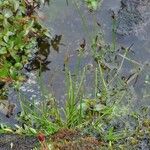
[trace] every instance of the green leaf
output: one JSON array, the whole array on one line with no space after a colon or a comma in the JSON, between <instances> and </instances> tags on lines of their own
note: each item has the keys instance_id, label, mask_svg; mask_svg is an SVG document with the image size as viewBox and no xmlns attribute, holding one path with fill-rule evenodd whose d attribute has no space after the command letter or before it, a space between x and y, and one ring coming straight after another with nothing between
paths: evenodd
<instances>
[{"instance_id":1,"label":"green leaf","mask_svg":"<svg viewBox=\"0 0 150 150\"><path fill-rule=\"evenodd\" d=\"M2 68L0 68L0 75L1 79L3 77L8 77L9 75L9 70L10 64L6 61L5 61Z\"/></svg>"},{"instance_id":2,"label":"green leaf","mask_svg":"<svg viewBox=\"0 0 150 150\"><path fill-rule=\"evenodd\" d=\"M7 51L6 47L2 47L1 49L0 47L0 55L8 53L7 52Z\"/></svg>"},{"instance_id":3,"label":"green leaf","mask_svg":"<svg viewBox=\"0 0 150 150\"><path fill-rule=\"evenodd\" d=\"M20 2L15 0L14 3L14 10L17 11L18 9L20 4L18 3Z\"/></svg>"},{"instance_id":4,"label":"green leaf","mask_svg":"<svg viewBox=\"0 0 150 150\"><path fill-rule=\"evenodd\" d=\"M96 1L92 1L91 4L94 10L98 9L97 8L97 4L98 5Z\"/></svg>"},{"instance_id":5,"label":"green leaf","mask_svg":"<svg viewBox=\"0 0 150 150\"><path fill-rule=\"evenodd\" d=\"M17 62L21 61L20 60L20 57L18 56L14 50L9 50L9 51L11 55L15 60Z\"/></svg>"},{"instance_id":6,"label":"green leaf","mask_svg":"<svg viewBox=\"0 0 150 150\"><path fill-rule=\"evenodd\" d=\"M13 16L13 14L11 10L9 9L4 9L3 12L4 17L7 18L11 18L9 17Z\"/></svg>"},{"instance_id":7,"label":"green leaf","mask_svg":"<svg viewBox=\"0 0 150 150\"><path fill-rule=\"evenodd\" d=\"M15 68L11 67L9 71L12 78L15 79L17 78L17 72Z\"/></svg>"},{"instance_id":8,"label":"green leaf","mask_svg":"<svg viewBox=\"0 0 150 150\"><path fill-rule=\"evenodd\" d=\"M48 38L52 38L51 34L47 31L43 33L45 34L44 35L48 37Z\"/></svg>"},{"instance_id":9,"label":"green leaf","mask_svg":"<svg viewBox=\"0 0 150 150\"><path fill-rule=\"evenodd\" d=\"M8 76L9 75L9 71L6 69L2 68L1 70L0 68L0 78L3 78Z\"/></svg>"},{"instance_id":10,"label":"green leaf","mask_svg":"<svg viewBox=\"0 0 150 150\"><path fill-rule=\"evenodd\" d=\"M6 34L3 38L6 43L8 42L9 38Z\"/></svg>"},{"instance_id":11,"label":"green leaf","mask_svg":"<svg viewBox=\"0 0 150 150\"><path fill-rule=\"evenodd\" d=\"M21 68L22 70L23 66L22 64L18 62L18 63L15 64L15 68L20 70Z\"/></svg>"},{"instance_id":12,"label":"green leaf","mask_svg":"<svg viewBox=\"0 0 150 150\"><path fill-rule=\"evenodd\" d=\"M7 18L4 18L3 25L4 27L8 27L9 25L9 21L8 23Z\"/></svg>"},{"instance_id":13,"label":"green leaf","mask_svg":"<svg viewBox=\"0 0 150 150\"><path fill-rule=\"evenodd\" d=\"M25 33L24 34L25 36L31 31L34 24L34 20L31 20L33 21L29 22L27 26L24 26Z\"/></svg>"}]
</instances>

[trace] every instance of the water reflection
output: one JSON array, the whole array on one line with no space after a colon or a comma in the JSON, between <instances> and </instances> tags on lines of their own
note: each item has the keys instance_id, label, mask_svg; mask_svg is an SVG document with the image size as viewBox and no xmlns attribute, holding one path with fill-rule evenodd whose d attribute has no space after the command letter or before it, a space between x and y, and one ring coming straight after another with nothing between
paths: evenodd
<instances>
[{"instance_id":1,"label":"water reflection","mask_svg":"<svg viewBox=\"0 0 150 150\"><path fill-rule=\"evenodd\" d=\"M64 45L65 44L61 43L62 35L55 35L51 40L49 39L45 39L41 38L37 39L38 44L37 49L38 47L38 51L35 53L34 57L27 66L26 69L29 73L29 71L34 71L40 69L40 73L41 72L49 71L50 70L49 65L51 62L48 58L52 49L56 51L57 52L59 52L59 49L60 45Z\"/></svg>"},{"instance_id":2,"label":"water reflection","mask_svg":"<svg viewBox=\"0 0 150 150\"><path fill-rule=\"evenodd\" d=\"M120 0L111 1L109 0L105 0L102 5L101 9L91 13L83 7L81 5L79 12L77 10L70 2L68 6L66 5L65 1L57 0L49 6L44 6L43 10L46 15L48 19L43 22L50 30L52 29L54 37L50 40L49 38L48 40L38 39L38 43L39 51L35 55L37 56L33 59L32 59L26 69L31 72L28 74L29 78L28 81L22 86L21 90L27 95L31 98L31 97L35 98L39 97L40 93L39 87L36 87L37 83L35 78L36 74L36 70L40 68L43 73L45 81L42 81L48 84L50 90L54 91L54 94L59 101L64 101L65 97L65 85L64 80L65 76L63 70L64 72L64 66L69 63L71 71L75 69L77 61L77 49L79 53L82 48L83 51L86 47L86 51L83 58L81 62L80 69L84 66L92 63L93 67L93 61L89 53L91 49L88 42L87 32L89 32L91 36L96 34L100 32L100 25L104 31L105 35L105 40L111 43L112 39L112 21L111 17L110 8L116 14L120 8ZM135 54L133 55L129 52L130 57L141 61L141 63L149 59L149 39L144 39L144 41L135 35L123 36L117 35L117 44L121 46L124 54L125 48L133 43L135 44L132 48ZM143 83L144 79L139 78L137 83L137 74L132 70L135 65L131 65L131 62L126 61L123 67L122 72L127 84L133 81L137 84L135 90L139 91L143 87ZM94 76L90 74L87 78L87 93L89 94L93 89L93 81L90 79ZM116 66L110 65L106 63L101 67L108 70L114 69L115 72ZM83 17L78 14L81 13L86 19L87 27L86 33L85 31L81 17ZM95 28L95 23L98 25ZM115 58L120 60L120 57ZM3 86L3 82L0 86ZM99 46L99 50L101 49Z\"/></svg>"},{"instance_id":3,"label":"water reflection","mask_svg":"<svg viewBox=\"0 0 150 150\"><path fill-rule=\"evenodd\" d=\"M60 45L64 45L65 44L61 43L62 35L55 35L53 39L51 39L51 45L54 50L58 52L59 52L59 47Z\"/></svg>"},{"instance_id":4,"label":"water reflection","mask_svg":"<svg viewBox=\"0 0 150 150\"><path fill-rule=\"evenodd\" d=\"M46 39L39 38L37 41L38 43L38 50L35 54L35 56L30 62L27 66L26 69L28 71L32 71L36 70L40 68L41 72L43 72L51 69L48 68L48 64L52 61L48 61L47 59L50 53L50 45L48 40Z\"/></svg>"}]
</instances>

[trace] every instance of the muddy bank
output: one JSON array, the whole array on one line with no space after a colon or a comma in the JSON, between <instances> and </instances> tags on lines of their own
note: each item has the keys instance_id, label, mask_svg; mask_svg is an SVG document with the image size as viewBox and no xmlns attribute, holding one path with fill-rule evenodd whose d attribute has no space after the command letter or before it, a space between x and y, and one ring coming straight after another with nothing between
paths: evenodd
<instances>
[{"instance_id":1,"label":"muddy bank","mask_svg":"<svg viewBox=\"0 0 150 150\"><path fill-rule=\"evenodd\" d=\"M7 134L0 134L0 150L30 150L34 148L37 144L38 141L37 138L25 136L20 135L19 137L19 135Z\"/></svg>"},{"instance_id":2,"label":"muddy bank","mask_svg":"<svg viewBox=\"0 0 150 150\"><path fill-rule=\"evenodd\" d=\"M91 135L83 135L78 131L73 130L69 129L62 129L53 135L49 137L46 138L46 146L51 145L52 150L92 150L98 150L100 146L102 143L95 138L90 136ZM0 150L31 150L36 147L39 149L41 147L42 150L44 150L38 141L38 138L31 137L27 136L22 136L10 134L1 134L0 137Z\"/></svg>"}]
</instances>

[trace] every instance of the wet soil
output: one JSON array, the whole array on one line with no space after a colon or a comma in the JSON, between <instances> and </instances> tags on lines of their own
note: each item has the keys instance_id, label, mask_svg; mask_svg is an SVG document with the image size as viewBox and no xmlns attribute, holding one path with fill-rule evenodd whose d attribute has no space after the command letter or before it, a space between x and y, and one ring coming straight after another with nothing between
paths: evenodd
<instances>
[{"instance_id":1,"label":"wet soil","mask_svg":"<svg viewBox=\"0 0 150 150\"><path fill-rule=\"evenodd\" d=\"M98 150L102 144L102 143L95 138L94 137L82 135L79 131L77 131L69 129L63 129L57 132L57 133L53 135L51 139L52 139L54 149L63 150Z\"/></svg>"},{"instance_id":2,"label":"wet soil","mask_svg":"<svg viewBox=\"0 0 150 150\"><path fill-rule=\"evenodd\" d=\"M14 134L1 134L0 137L0 150L30 150L36 147L42 150L49 150L47 149L42 149L43 145L47 145L44 147L46 147L50 146L52 150L103 150L107 150L109 146L109 141L105 140L102 140L99 136L95 137L93 136L78 130L63 128L65 129L61 129L52 135L48 136L45 138L44 133L40 139L39 136L35 137L29 136L25 136ZM114 142L113 143L113 148L116 149L120 149L122 146L122 149L127 150L134 150L132 149L139 150L149 150L150 146L150 119L146 119L140 123L139 124L133 132L126 138L123 137ZM40 144L38 140L42 139L44 138L43 143L46 143L45 144Z\"/></svg>"},{"instance_id":3,"label":"wet soil","mask_svg":"<svg viewBox=\"0 0 150 150\"><path fill-rule=\"evenodd\" d=\"M20 135L19 137L19 135L11 134L1 134L0 137L0 150L30 150L34 148L37 144L38 141L37 138Z\"/></svg>"},{"instance_id":4,"label":"wet soil","mask_svg":"<svg viewBox=\"0 0 150 150\"><path fill-rule=\"evenodd\" d=\"M95 138L90 136L80 134L80 132L78 131L73 130L69 129L62 129L50 137L47 137L46 143L49 143L49 140L52 144L52 150L98 150L100 146L102 143ZM42 148L42 144L41 146L39 146L38 139L34 137L22 136L10 134L1 134L0 137L0 150L31 150L36 147L41 147L40 149L43 150Z\"/></svg>"}]
</instances>

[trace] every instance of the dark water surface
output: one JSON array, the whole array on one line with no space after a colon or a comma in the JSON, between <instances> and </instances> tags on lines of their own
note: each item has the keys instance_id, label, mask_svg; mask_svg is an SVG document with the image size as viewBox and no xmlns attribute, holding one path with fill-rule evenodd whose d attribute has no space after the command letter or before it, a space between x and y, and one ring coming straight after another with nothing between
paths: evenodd
<instances>
[{"instance_id":1,"label":"dark water surface","mask_svg":"<svg viewBox=\"0 0 150 150\"><path fill-rule=\"evenodd\" d=\"M94 36L102 31L104 35L105 40L110 44L112 40L112 17L111 17L113 10L116 14L120 8L120 0L114 0L116 1L108 0L104 0L102 4L101 9L94 12L89 12L86 7L82 4L78 3L79 9L76 5L69 1L69 5L68 6L64 0L54 0L50 6L44 6L41 10L45 17L45 19L40 21L50 30L52 34L53 40L50 41L51 44L49 54L47 59L49 62L43 70L42 74L45 82L48 88L53 94L60 102L65 100L65 85L64 62L67 57L69 60L69 66L72 71L76 68L77 60L77 50L85 39L86 43L86 51L81 61L80 68L81 69L86 65L93 66L93 60L90 54L90 41ZM136 31L129 35L123 35L117 34L116 36L118 48L122 46L124 47L128 47L133 43L132 49L135 53L131 53L128 57L136 61L140 64L148 63L150 56L150 22L145 25L141 25L141 30L134 29ZM29 98L39 100L40 98L40 88L36 80L36 71L32 71L28 73L29 79L21 88L22 92ZM149 98L150 97L146 95L143 99L143 94L145 75L149 75L149 67L147 66L144 72L142 72L135 87L134 86L133 91L137 92L136 98L135 105L140 104L146 105L150 105ZM128 74L133 71L134 67L138 66L128 61L125 61L122 71L124 75ZM92 76L89 72L89 79L87 83L87 93L93 89L92 84ZM14 103L17 103L17 97L14 91L10 90L9 99L10 101L14 101ZM5 122L15 123L13 117L9 118L6 118L5 115L1 114L1 119L0 121ZM17 113L18 109L16 109L15 114Z\"/></svg>"}]
</instances>

